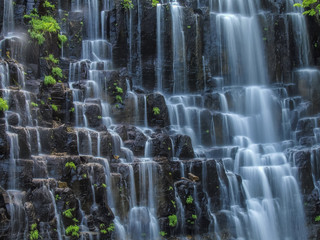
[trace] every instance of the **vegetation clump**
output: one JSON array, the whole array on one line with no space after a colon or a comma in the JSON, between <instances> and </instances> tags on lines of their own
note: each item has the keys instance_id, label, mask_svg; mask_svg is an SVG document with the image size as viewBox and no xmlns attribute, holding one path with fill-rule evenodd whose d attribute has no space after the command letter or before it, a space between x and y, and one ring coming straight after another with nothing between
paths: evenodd
<instances>
[{"instance_id":1,"label":"vegetation clump","mask_svg":"<svg viewBox=\"0 0 320 240\"><path fill-rule=\"evenodd\" d=\"M37 224L35 223L31 225L31 230L29 234L29 239L32 240L38 240L39 238L39 233L37 229Z\"/></svg>"},{"instance_id":2,"label":"vegetation clump","mask_svg":"<svg viewBox=\"0 0 320 240\"><path fill-rule=\"evenodd\" d=\"M168 216L169 222L169 226L174 227L176 226L178 221L177 220L177 216L175 215L170 215Z\"/></svg>"},{"instance_id":3,"label":"vegetation clump","mask_svg":"<svg viewBox=\"0 0 320 240\"><path fill-rule=\"evenodd\" d=\"M74 163L72 162L67 162L65 165L66 168L70 168L76 170L76 167Z\"/></svg>"},{"instance_id":4,"label":"vegetation clump","mask_svg":"<svg viewBox=\"0 0 320 240\"><path fill-rule=\"evenodd\" d=\"M303 2L301 3L295 3L294 6L296 7L300 7L306 9L308 9L303 12L304 15L311 15L309 16L319 15L320 7L320 2L319 4L318 0L303 0Z\"/></svg>"},{"instance_id":5,"label":"vegetation clump","mask_svg":"<svg viewBox=\"0 0 320 240\"><path fill-rule=\"evenodd\" d=\"M153 107L153 114L155 115L159 115L160 113L160 109L157 107Z\"/></svg>"},{"instance_id":6,"label":"vegetation clump","mask_svg":"<svg viewBox=\"0 0 320 240\"><path fill-rule=\"evenodd\" d=\"M125 10L129 10L134 8L134 6L132 2L132 0L123 0L121 4L122 6Z\"/></svg>"},{"instance_id":7,"label":"vegetation clump","mask_svg":"<svg viewBox=\"0 0 320 240\"><path fill-rule=\"evenodd\" d=\"M8 110L9 108L7 102L7 101L2 98L0 98L0 111L4 111L3 112Z\"/></svg>"},{"instance_id":8,"label":"vegetation clump","mask_svg":"<svg viewBox=\"0 0 320 240\"><path fill-rule=\"evenodd\" d=\"M192 204L193 203L193 199L191 195L189 195L186 200L187 205L188 204Z\"/></svg>"}]
</instances>

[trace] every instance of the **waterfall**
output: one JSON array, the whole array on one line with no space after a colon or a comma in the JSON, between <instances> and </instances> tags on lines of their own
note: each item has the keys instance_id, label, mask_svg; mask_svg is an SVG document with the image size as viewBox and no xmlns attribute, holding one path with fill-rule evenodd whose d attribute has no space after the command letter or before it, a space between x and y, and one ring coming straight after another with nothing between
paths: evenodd
<instances>
[{"instance_id":1,"label":"waterfall","mask_svg":"<svg viewBox=\"0 0 320 240\"><path fill-rule=\"evenodd\" d=\"M186 63L186 59L185 38L183 28L183 19L182 14L183 8L178 4L179 3L175 1L170 4L172 23L172 41L173 63L172 67L173 75L173 83L174 81L173 92L175 93L179 93L188 91L188 85Z\"/></svg>"},{"instance_id":2,"label":"waterfall","mask_svg":"<svg viewBox=\"0 0 320 240\"><path fill-rule=\"evenodd\" d=\"M0 111L0 208L1 216L0 238L28 240L33 232L47 239L64 239L73 236L82 239L150 240L167 239L307 240L311 226L316 229L314 212L310 213L304 208L316 208L312 201L319 197L320 187L320 119L319 114L320 70L312 65L312 55L307 23L301 9L293 7L295 1L209 0L186 1L170 0L154 1L132 0L133 7L126 8L126 1L98 0L59 1L51 11L58 22L64 22L60 32L67 35L68 41L60 50L53 43L35 46L25 40L31 36L18 37L18 32L27 32L27 25L22 23L20 14L24 8L29 14L33 8L42 8L37 1L22 1L4 0L0 51L0 96L9 104L9 110ZM51 64L45 59L52 47L63 75L55 85L44 85L43 76L54 75ZM58 36L51 32L52 40Z\"/></svg>"},{"instance_id":3,"label":"waterfall","mask_svg":"<svg viewBox=\"0 0 320 240\"><path fill-rule=\"evenodd\" d=\"M13 9L14 5L13 4L13 0L6 0L4 1L3 18L3 22L2 33L3 35L7 35L8 33L12 33L14 29L14 13Z\"/></svg>"}]
</instances>

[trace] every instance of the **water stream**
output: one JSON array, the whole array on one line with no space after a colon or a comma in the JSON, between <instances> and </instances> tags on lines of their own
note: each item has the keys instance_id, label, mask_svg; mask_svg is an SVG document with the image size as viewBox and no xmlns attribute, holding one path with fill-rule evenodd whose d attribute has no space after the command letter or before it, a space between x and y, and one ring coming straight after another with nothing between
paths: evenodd
<instances>
[{"instance_id":1,"label":"water stream","mask_svg":"<svg viewBox=\"0 0 320 240\"><path fill-rule=\"evenodd\" d=\"M108 0L79 0L70 2L70 14L82 12L85 29L81 45L81 59L70 59L68 80L65 84L72 92L74 124L67 131L75 133L77 153L80 157L71 182L79 189L83 186L74 179L86 179L88 199L83 196L69 201L77 207L81 239L103 239L103 229L92 223L92 218L97 215L101 198L105 201L104 207L110 209L115 228L111 238L119 240L159 239L160 235L172 234L183 240L189 235L199 240L205 234L212 239L263 240L308 240L303 206L298 179L285 153L285 141L295 141L291 128L293 112L299 106L292 106L292 99L283 85L274 85L269 73L266 54L267 45L262 25L268 14L262 1L243 1L219 0L197 1L197 13L190 13L189 8L179 1L161 1L153 8L155 16L154 30L156 45L153 60L148 59L154 66L155 89L163 97L169 125L162 129L153 128L153 118L157 115L154 107L149 110L150 89L144 89L147 80L143 78L145 29L144 17L146 13L145 1L134 1L134 8L125 10L123 17L127 48L127 67L132 79L127 78L123 86L120 81L121 75L117 75L117 81L109 85L116 71L114 60L114 36L110 38L110 22L114 20L112 9L119 4ZM21 190L18 173L22 161L35 156L46 157L56 153L44 153L47 142L41 142L49 128L39 127L37 115L34 110L36 94L27 90L24 66L15 61L10 62L17 70L15 87L6 61L0 61L0 82L2 97L16 107L6 112L5 117L9 148L7 193L10 218L10 237L20 239L28 239L31 223L27 218L25 192ZM286 32L293 32L294 40L287 38L294 43L295 67L293 79L307 79L297 84L300 89L310 89L320 76L320 71L309 67L310 61L310 48L305 19L298 10L290 6L294 3L288 0L283 19ZM62 177L55 188L43 187L48 195L58 239L69 239L65 233L68 224L61 214L62 206L54 189L60 191L64 182ZM4 0L2 36L10 40L15 30L13 1ZM135 139L128 129L125 134L118 129L124 123L145 139L141 153L130 145ZM313 183L319 191L318 150L312 151ZM199 63L200 81L189 77L190 61L195 55ZM53 177L55 170L34 173L39 182ZM193 156L189 160L180 154L188 143L189 138ZM314 138L315 143L320 143L320 131L315 119ZM178 224L172 226L168 221L169 211L171 216L176 216ZM206 38L206 50L199 54L202 38ZM7 122L16 114L18 121L15 127ZM191 51L190 38L194 39L196 55ZM201 174L200 180L187 180L193 177L194 172ZM44 168L50 168L53 160L48 157ZM24 52L11 49L12 58ZM0 43L2 57L7 45ZM163 214L163 208L170 205L167 215ZM208 14L205 22L202 15L205 8ZM66 167L62 166L61 175L66 176ZM68 51L63 50L63 59L67 58ZM218 180L216 185L211 182L215 175ZM23 146L22 131L27 137ZM164 151L163 155L155 156L157 151ZM207 32L200 35L204 24ZM112 86L117 90L111 94L109 90ZM30 156L24 157L24 151L28 151ZM308 97L309 92L304 92L302 97ZM171 163L175 170L168 170ZM161 138L166 133L169 139Z\"/></svg>"}]
</instances>

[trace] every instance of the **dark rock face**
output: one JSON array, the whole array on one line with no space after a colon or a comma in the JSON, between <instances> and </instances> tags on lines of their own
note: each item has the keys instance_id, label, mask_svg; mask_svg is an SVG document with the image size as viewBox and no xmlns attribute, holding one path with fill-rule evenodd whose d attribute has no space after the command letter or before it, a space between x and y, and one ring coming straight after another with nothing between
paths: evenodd
<instances>
[{"instance_id":1,"label":"dark rock face","mask_svg":"<svg viewBox=\"0 0 320 240\"><path fill-rule=\"evenodd\" d=\"M170 124L169 119L168 109L167 108L164 97L160 94L158 93L154 93L147 96L147 109L148 125L151 126L157 126L164 127L169 125Z\"/></svg>"},{"instance_id":2,"label":"dark rock face","mask_svg":"<svg viewBox=\"0 0 320 240\"><path fill-rule=\"evenodd\" d=\"M135 156L142 156L143 158L145 151L145 144L147 140L147 137L139 130L136 127L132 126L128 126L122 125L118 127L115 130L119 135L123 141L125 146L131 150Z\"/></svg>"},{"instance_id":3,"label":"dark rock face","mask_svg":"<svg viewBox=\"0 0 320 240\"><path fill-rule=\"evenodd\" d=\"M192 145L191 139L189 136L183 135L175 135L177 136L173 136L173 141L175 157L177 157L181 159L187 159L194 158L195 156Z\"/></svg>"}]
</instances>

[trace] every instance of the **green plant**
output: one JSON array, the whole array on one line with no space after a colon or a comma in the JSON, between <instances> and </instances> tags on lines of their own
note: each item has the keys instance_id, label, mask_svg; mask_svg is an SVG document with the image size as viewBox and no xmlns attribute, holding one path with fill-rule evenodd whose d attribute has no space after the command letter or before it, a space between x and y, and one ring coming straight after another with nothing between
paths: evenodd
<instances>
[{"instance_id":1,"label":"green plant","mask_svg":"<svg viewBox=\"0 0 320 240\"><path fill-rule=\"evenodd\" d=\"M320 215L319 215L317 216L316 216L314 220L315 222L319 222L320 220Z\"/></svg>"},{"instance_id":2,"label":"green plant","mask_svg":"<svg viewBox=\"0 0 320 240\"><path fill-rule=\"evenodd\" d=\"M58 193L57 195L56 193L55 197L55 201L57 201L61 199L61 198Z\"/></svg>"},{"instance_id":3,"label":"green plant","mask_svg":"<svg viewBox=\"0 0 320 240\"><path fill-rule=\"evenodd\" d=\"M53 11L55 9L55 5L54 5L49 2L47 1L49 0L45 0L45 2L43 4L44 7L47 8L51 8Z\"/></svg>"},{"instance_id":4,"label":"green plant","mask_svg":"<svg viewBox=\"0 0 320 240\"><path fill-rule=\"evenodd\" d=\"M169 226L174 227L177 225L177 216L175 215L170 215L169 217L168 215L169 222Z\"/></svg>"},{"instance_id":5,"label":"green plant","mask_svg":"<svg viewBox=\"0 0 320 240\"><path fill-rule=\"evenodd\" d=\"M168 234L166 232L162 231L159 232L160 236L164 237Z\"/></svg>"},{"instance_id":6,"label":"green plant","mask_svg":"<svg viewBox=\"0 0 320 240\"><path fill-rule=\"evenodd\" d=\"M108 232L111 232L115 230L115 226L114 223L111 223L107 229Z\"/></svg>"},{"instance_id":7,"label":"green plant","mask_svg":"<svg viewBox=\"0 0 320 240\"><path fill-rule=\"evenodd\" d=\"M171 186L169 186L168 190L172 191L173 189L173 187Z\"/></svg>"},{"instance_id":8,"label":"green plant","mask_svg":"<svg viewBox=\"0 0 320 240\"><path fill-rule=\"evenodd\" d=\"M308 9L303 12L304 15L311 15L309 16L319 15L320 7L320 3L316 0L303 0L303 2L301 3L295 3L294 6L296 7L306 8Z\"/></svg>"},{"instance_id":9,"label":"green plant","mask_svg":"<svg viewBox=\"0 0 320 240\"><path fill-rule=\"evenodd\" d=\"M79 221L79 220L75 218L71 219L74 221L72 222L78 223Z\"/></svg>"},{"instance_id":10,"label":"green plant","mask_svg":"<svg viewBox=\"0 0 320 240\"><path fill-rule=\"evenodd\" d=\"M152 0L152 7L156 7L157 5L158 3L159 5L159 1L157 0Z\"/></svg>"},{"instance_id":11,"label":"green plant","mask_svg":"<svg viewBox=\"0 0 320 240\"><path fill-rule=\"evenodd\" d=\"M196 220L197 219L197 215L192 214L192 219Z\"/></svg>"},{"instance_id":12,"label":"green plant","mask_svg":"<svg viewBox=\"0 0 320 240\"><path fill-rule=\"evenodd\" d=\"M108 187L107 186L107 185L103 183L101 186L104 188Z\"/></svg>"},{"instance_id":13,"label":"green plant","mask_svg":"<svg viewBox=\"0 0 320 240\"><path fill-rule=\"evenodd\" d=\"M39 16L37 12L33 11L34 12L29 15L25 15L24 18L30 19L29 23L32 27L28 30L30 37L37 40L39 45L43 44L45 40L44 34L47 33L57 33L60 29L60 27L56 20L51 16L46 16L48 15L43 16Z\"/></svg>"},{"instance_id":14,"label":"green plant","mask_svg":"<svg viewBox=\"0 0 320 240\"><path fill-rule=\"evenodd\" d=\"M122 103L122 97L120 95L116 95L116 101L120 103Z\"/></svg>"},{"instance_id":15,"label":"green plant","mask_svg":"<svg viewBox=\"0 0 320 240\"><path fill-rule=\"evenodd\" d=\"M102 116L99 115L98 118L100 121L102 118Z\"/></svg>"},{"instance_id":16,"label":"green plant","mask_svg":"<svg viewBox=\"0 0 320 240\"><path fill-rule=\"evenodd\" d=\"M176 208L176 202L172 200L171 201L172 205L173 203L174 208Z\"/></svg>"},{"instance_id":17,"label":"green plant","mask_svg":"<svg viewBox=\"0 0 320 240\"><path fill-rule=\"evenodd\" d=\"M31 225L31 230L29 235L29 239L32 240L38 240L39 238L39 233L37 229L37 224L35 223Z\"/></svg>"},{"instance_id":18,"label":"green plant","mask_svg":"<svg viewBox=\"0 0 320 240\"><path fill-rule=\"evenodd\" d=\"M122 0L122 3L121 4L123 8L127 10L135 8L134 7L134 6L132 2L132 0Z\"/></svg>"},{"instance_id":19,"label":"green plant","mask_svg":"<svg viewBox=\"0 0 320 240\"><path fill-rule=\"evenodd\" d=\"M0 111L5 111L9 109L7 102L7 101L2 98L0 98Z\"/></svg>"},{"instance_id":20,"label":"green plant","mask_svg":"<svg viewBox=\"0 0 320 240\"><path fill-rule=\"evenodd\" d=\"M68 111L73 113L75 110L75 108L73 107Z\"/></svg>"},{"instance_id":21,"label":"green plant","mask_svg":"<svg viewBox=\"0 0 320 240\"><path fill-rule=\"evenodd\" d=\"M49 76L45 76L44 80L44 84L47 85L55 85L56 84L56 80L50 75Z\"/></svg>"},{"instance_id":22,"label":"green plant","mask_svg":"<svg viewBox=\"0 0 320 240\"><path fill-rule=\"evenodd\" d=\"M63 212L63 216L64 216L71 219L73 216L72 212L75 211L75 208L70 209L72 208L70 208L64 211Z\"/></svg>"},{"instance_id":23,"label":"green plant","mask_svg":"<svg viewBox=\"0 0 320 240\"><path fill-rule=\"evenodd\" d=\"M114 223L112 223L106 228L105 224L100 224L99 229L100 227L100 232L103 234L108 234L106 233L114 231L115 228Z\"/></svg>"},{"instance_id":24,"label":"green plant","mask_svg":"<svg viewBox=\"0 0 320 240\"><path fill-rule=\"evenodd\" d=\"M67 42L68 39L67 38L65 35L59 34L58 37L59 41L63 44L66 42Z\"/></svg>"},{"instance_id":25,"label":"green plant","mask_svg":"<svg viewBox=\"0 0 320 240\"><path fill-rule=\"evenodd\" d=\"M53 111L57 112L58 110L58 109L57 105L53 104L51 104L51 109L52 107Z\"/></svg>"},{"instance_id":26,"label":"green plant","mask_svg":"<svg viewBox=\"0 0 320 240\"><path fill-rule=\"evenodd\" d=\"M62 78L63 77L62 70L61 68L57 67L53 67L52 70L52 74L55 76Z\"/></svg>"},{"instance_id":27,"label":"green plant","mask_svg":"<svg viewBox=\"0 0 320 240\"><path fill-rule=\"evenodd\" d=\"M87 174L82 174L82 176L85 180L87 178Z\"/></svg>"},{"instance_id":28,"label":"green plant","mask_svg":"<svg viewBox=\"0 0 320 240\"><path fill-rule=\"evenodd\" d=\"M34 107L38 107L38 104L34 102L31 102L31 106Z\"/></svg>"},{"instance_id":29,"label":"green plant","mask_svg":"<svg viewBox=\"0 0 320 240\"><path fill-rule=\"evenodd\" d=\"M121 93L123 93L123 89L120 87L116 87L116 89L117 93L123 94Z\"/></svg>"},{"instance_id":30,"label":"green plant","mask_svg":"<svg viewBox=\"0 0 320 240\"><path fill-rule=\"evenodd\" d=\"M74 163L72 162L67 162L65 165L65 167L70 168L76 170L76 167Z\"/></svg>"},{"instance_id":31,"label":"green plant","mask_svg":"<svg viewBox=\"0 0 320 240\"><path fill-rule=\"evenodd\" d=\"M153 107L153 114L155 115L159 115L160 113L160 109L157 107Z\"/></svg>"},{"instance_id":32,"label":"green plant","mask_svg":"<svg viewBox=\"0 0 320 240\"><path fill-rule=\"evenodd\" d=\"M56 58L55 58L53 54L49 54L46 58L45 56L45 60L49 61L47 62L52 62L54 64L58 64L59 62L60 61Z\"/></svg>"},{"instance_id":33,"label":"green plant","mask_svg":"<svg viewBox=\"0 0 320 240\"><path fill-rule=\"evenodd\" d=\"M67 227L65 231L67 235L75 237L79 237L80 236L79 233L79 229L80 229L78 225L74 224L75 225L70 225Z\"/></svg>"},{"instance_id":34,"label":"green plant","mask_svg":"<svg viewBox=\"0 0 320 240\"><path fill-rule=\"evenodd\" d=\"M193 203L193 199L191 195L189 195L186 200L187 205L188 204L192 204Z\"/></svg>"}]
</instances>

